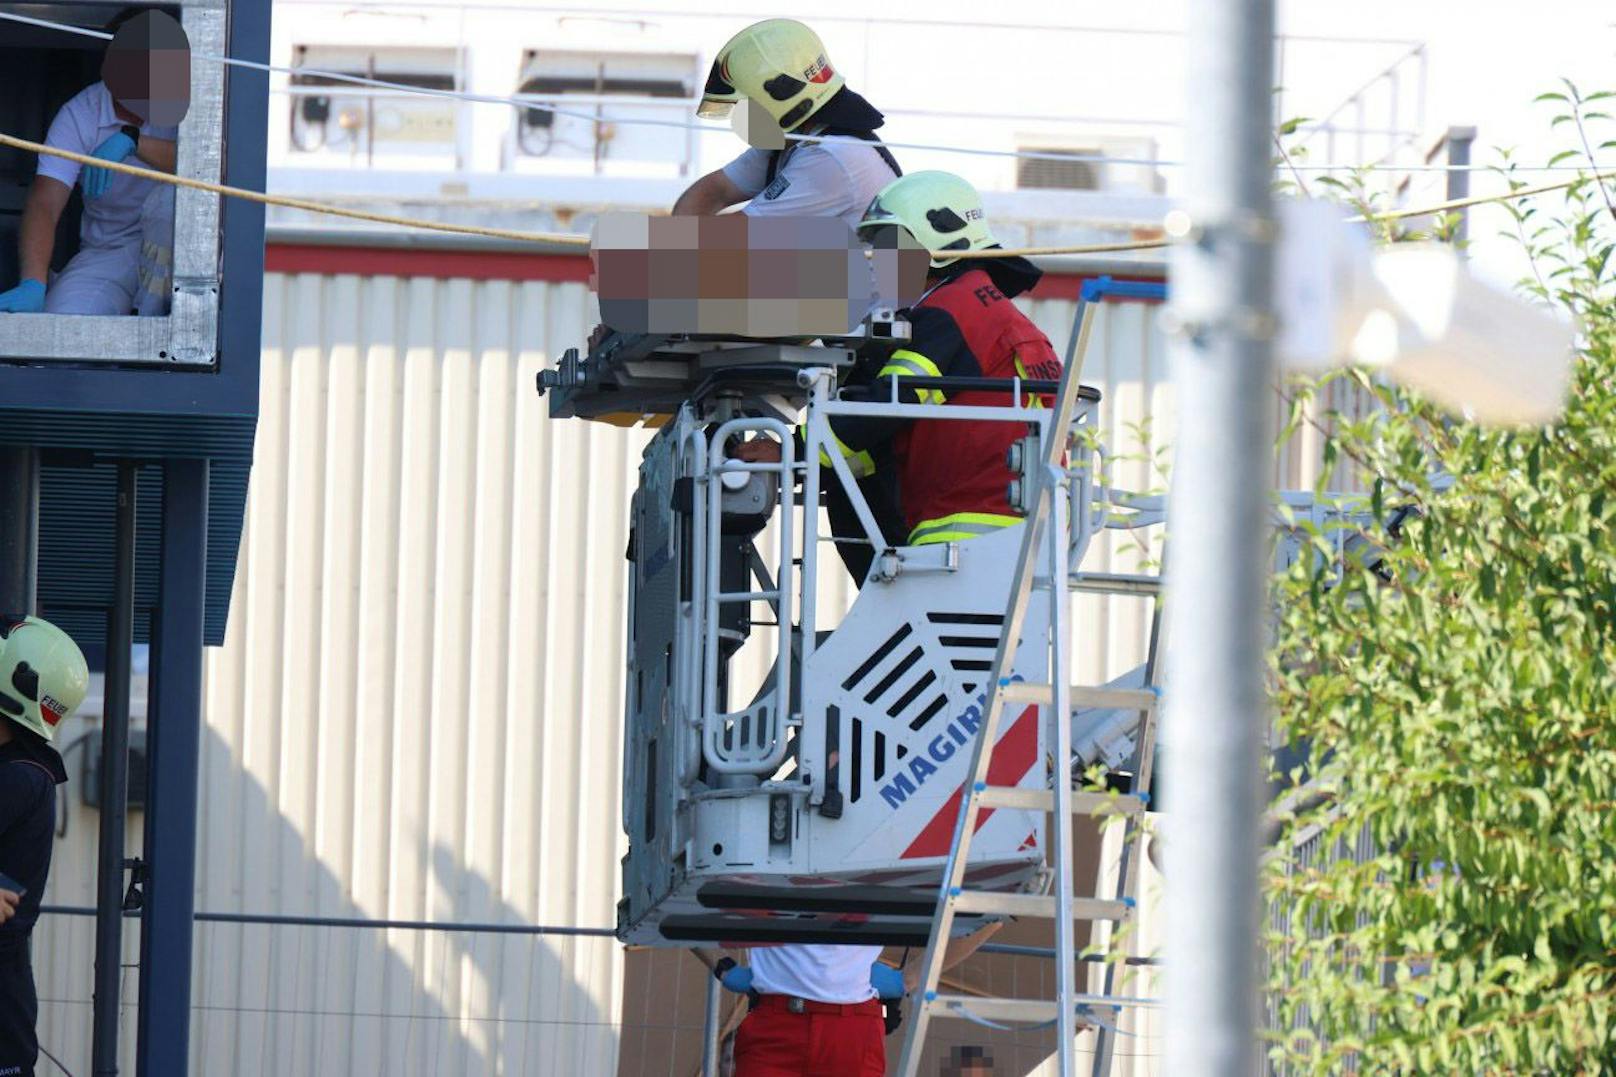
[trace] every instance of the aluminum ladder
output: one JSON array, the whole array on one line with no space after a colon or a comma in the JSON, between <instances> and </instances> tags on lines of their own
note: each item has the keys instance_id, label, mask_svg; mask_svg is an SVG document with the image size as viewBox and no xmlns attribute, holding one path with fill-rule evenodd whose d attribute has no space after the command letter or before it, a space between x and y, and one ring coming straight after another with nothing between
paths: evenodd
<instances>
[{"instance_id":1,"label":"aluminum ladder","mask_svg":"<svg viewBox=\"0 0 1616 1077\"><path fill-rule=\"evenodd\" d=\"M1038 440L1038 461L1010 599L987 682L984 710L925 954L913 1014L896 1075L916 1077L931 1019L939 1017L967 1018L996 1027L997 1022L1028 1022L1057 1027L1060 1077L1073 1076L1080 1014L1109 1009L1113 1021L1089 1019L1097 1030L1094 1075L1109 1074L1117 1034L1113 1017L1122 1005L1154 1005L1154 1000L1115 996L1117 965L1108 961L1102 994L1078 993L1074 919L1114 925L1106 934L1107 944L1115 941L1118 926L1133 918L1141 839L1154 753L1162 624L1160 575L1073 574L1069 563L1070 491L1063 463L1080 384L1081 359L1092 331L1094 303L1083 302L1046 436ZM944 954L957 913L1053 919L1055 928L1056 1000L1012 999L938 993ZM1084 687L1070 685L1070 595L1078 591L1150 598L1154 602L1144 684L1142 688ZM979 812L992 807L1050 812L1054 869L1052 894L1008 894L964 889L963 882ZM1134 749L1132 794L1081 792L1071 788L1072 716L1076 706L1139 710L1141 719ZM995 787L986 782L1005 707L1013 704L1042 706L1054 759L1067 761L1056 769L1050 789ZM1124 814L1122 853L1113 897L1080 897L1073 893L1072 814L1108 810ZM1033 588L1049 590L1049 683L1039 684L1009 679Z\"/></svg>"}]
</instances>

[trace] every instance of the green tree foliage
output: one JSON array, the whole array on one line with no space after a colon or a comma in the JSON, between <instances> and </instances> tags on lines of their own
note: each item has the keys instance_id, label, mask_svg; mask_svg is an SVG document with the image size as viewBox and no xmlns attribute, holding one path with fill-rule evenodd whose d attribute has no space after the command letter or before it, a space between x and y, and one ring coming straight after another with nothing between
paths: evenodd
<instances>
[{"instance_id":1,"label":"green tree foliage","mask_svg":"<svg viewBox=\"0 0 1616 1077\"><path fill-rule=\"evenodd\" d=\"M1577 317L1583 341L1564 418L1548 430L1495 430L1460 421L1415 396L1344 371L1381 404L1366 418L1326 415L1325 453L1338 481L1348 468L1371 487L1362 534L1386 552L1378 566L1359 554L1342 570L1331 534L1315 534L1320 554L1278 578L1280 620L1271 671L1278 720L1290 741L1308 746L1306 773L1323 798L1284 820L1266 879L1274 915L1267 926L1271 1056L1286 1073L1616 1073L1616 596L1616 301L1609 258L1616 217L1608 186L1587 176L1568 189L1512 205L1513 225L1533 265L1523 289ZM1601 100L1569 87L1547 96L1572 147L1554 160L1593 166ZM1323 853L1372 837L1371 855L1300 857L1291 852L1311 835ZM1329 378L1293 387L1293 426L1304 421Z\"/></svg>"}]
</instances>

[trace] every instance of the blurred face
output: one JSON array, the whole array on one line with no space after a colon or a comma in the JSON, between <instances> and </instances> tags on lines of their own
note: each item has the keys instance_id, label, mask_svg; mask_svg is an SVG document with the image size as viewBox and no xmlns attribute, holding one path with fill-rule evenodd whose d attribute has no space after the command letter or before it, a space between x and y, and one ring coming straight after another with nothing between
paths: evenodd
<instances>
[{"instance_id":1,"label":"blurred face","mask_svg":"<svg viewBox=\"0 0 1616 1077\"><path fill-rule=\"evenodd\" d=\"M178 126L188 110L190 91L190 56L187 38L179 24L162 12L147 11L119 27L103 59L102 78L117 105L145 125Z\"/></svg>"},{"instance_id":2,"label":"blurred face","mask_svg":"<svg viewBox=\"0 0 1616 1077\"><path fill-rule=\"evenodd\" d=\"M942 1073L949 1077L994 1077L994 1068L992 1058L984 1048L956 1048L942 1067Z\"/></svg>"},{"instance_id":3,"label":"blurred face","mask_svg":"<svg viewBox=\"0 0 1616 1077\"><path fill-rule=\"evenodd\" d=\"M786 144L785 133L773 116L763 107L751 99L744 99L729 113L731 126L741 138L754 148L769 151L783 150Z\"/></svg>"},{"instance_id":4,"label":"blurred face","mask_svg":"<svg viewBox=\"0 0 1616 1077\"><path fill-rule=\"evenodd\" d=\"M905 307L916 301L924 291L930 267L930 257L907 230L891 223L859 229L859 238L871 251L876 266L877 286L880 295L894 300L899 307Z\"/></svg>"}]
</instances>

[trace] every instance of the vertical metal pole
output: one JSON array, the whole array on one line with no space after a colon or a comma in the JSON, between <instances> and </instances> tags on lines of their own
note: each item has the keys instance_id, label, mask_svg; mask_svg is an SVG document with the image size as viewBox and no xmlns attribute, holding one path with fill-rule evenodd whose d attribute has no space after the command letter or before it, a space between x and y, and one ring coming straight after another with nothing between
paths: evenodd
<instances>
[{"instance_id":1,"label":"vertical metal pole","mask_svg":"<svg viewBox=\"0 0 1616 1077\"><path fill-rule=\"evenodd\" d=\"M1274 91L1272 95L1273 108L1272 121L1276 130L1288 118L1285 112L1287 90L1286 81L1286 47L1288 42L1284 36L1276 35L1274 44L1275 58Z\"/></svg>"},{"instance_id":2,"label":"vertical metal pole","mask_svg":"<svg viewBox=\"0 0 1616 1077\"><path fill-rule=\"evenodd\" d=\"M1063 468L1050 464L1043 480L1050 488L1051 510L1045 520L1049 553L1049 647L1048 662L1052 699L1044 715L1050 724L1050 746L1056 761L1053 783L1052 835L1055 870L1055 926L1057 1021L1058 1077L1075 1077L1076 997L1078 993L1075 936L1071 903L1074 891L1072 794L1070 769L1072 752L1070 681L1067 667L1071 655L1068 540L1071 507ZM1044 436L1064 444L1070 430L1049 425ZM1026 526L1038 526L1036 518Z\"/></svg>"},{"instance_id":3,"label":"vertical metal pole","mask_svg":"<svg viewBox=\"0 0 1616 1077\"><path fill-rule=\"evenodd\" d=\"M1392 159L1402 145L1401 129L1399 125L1400 117L1400 87L1397 66L1395 65L1386 72L1388 83L1388 112L1387 145L1384 153L1378 158L1376 162L1395 163Z\"/></svg>"},{"instance_id":4,"label":"vertical metal pole","mask_svg":"<svg viewBox=\"0 0 1616 1077\"><path fill-rule=\"evenodd\" d=\"M717 977L709 975L707 979L707 991L703 1030L703 1055L701 1073L703 1077L719 1077L721 1049L719 1038L721 1003L721 985Z\"/></svg>"},{"instance_id":5,"label":"vertical metal pole","mask_svg":"<svg viewBox=\"0 0 1616 1077\"><path fill-rule=\"evenodd\" d=\"M118 465L114 539L113 607L108 618L100 783L100 816L93 1012L92 1068L93 1077L117 1077L118 1063L124 881L124 833L126 814L131 652L133 637L133 596L135 540L135 465L121 461Z\"/></svg>"},{"instance_id":6,"label":"vertical metal pole","mask_svg":"<svg viewBox=\"0 0 1616 1077\"><path fill-rule=\"evenodd\" d=\"M1358 167L1370 163L1367 158L1365 141L1367 121L1364 95L1367 87L1358 92L1354 97L1356 138L1356 155L1353 164ZM1240 0L1231 10L1230 15L1235 10L1244 7L1244 0ZM1188 180L1188 171L1186 171L1186 180ZM1208 117L1203 119L1209 121Z\"/></svg>"},{"instance_id":7,"label":"vertical metal pole","mask_svg":"<svg viewBox=\"0 0 1616 1077\"><path fill-rule=\"evenodd\" d=\"M1163 738L1170 794L1166 848L1167 993L1166 1074L1251 1077L1256 1067L1259 757L1266 726L1262 678L1265 572L1262 553L1271 451L1271 223L1268 110L1275 0L1224 0L1191 4L1188 124L1184 205L1191 241L1177 245L1172 262L1172 314L1182 332L1173 349L1178 422L1171 508L1174 554L1167 576L1176 643L1171 652Z\"/></svg>"},{"instance_id":8,"label":"vertical metal pole","mask_svg":"<svg viewBox=\"0 0 1616 1077\"><path fill-rule=\"evenodd\" d=\"M1450 167L1446 175L1446 201L1467 198L1470 193L1470 175L1471 151L1477 132L1475 126L1451 126L1447 133L1447 162ZM1468 239L1469 209L1461 209L1453 238L1463 256L1467 256L1464 247Z\"/></svg>"},{"instance_id":9,"label":"vertical metal pole","mask_svg":"<svg viewBox=\"0 0 1616 1077\"><path fill-rule=\"evenodd\" d=\"M147 871L141 938L140 999L136 1067L138 1077L162 1077L188 1071L199 765L203 729L202 688L209 465L207 460L173 460L164 466L159 606L153 634L151 704L148 709L148 784L145 815L144 849Z\"/></svg>"},{"instance_id":10,"label":"vertical metal pole","mask_svg":"<svg viewBox=\"0 0 1616 1077\"><path fill-rule=\"evenodd\" d=\"M39 473L37 449L26 446L0 446L0 614L33 614L36 608L37 552Z\"/></svg>"},{"instance_id":11,"label":"vertical metal pole","mask_svg":"<svg viewBox=\"0 0 1616 1077\"><path fill-rule=\"evenodd\" d=\"M1416 104L1417 116L1414 127L1415 131L1424 131L1426 126L1427 55L1424 43L1415 48L1414 52L1418 59L1417 68L1417 100Z\"/></svg>"}]
</instances>

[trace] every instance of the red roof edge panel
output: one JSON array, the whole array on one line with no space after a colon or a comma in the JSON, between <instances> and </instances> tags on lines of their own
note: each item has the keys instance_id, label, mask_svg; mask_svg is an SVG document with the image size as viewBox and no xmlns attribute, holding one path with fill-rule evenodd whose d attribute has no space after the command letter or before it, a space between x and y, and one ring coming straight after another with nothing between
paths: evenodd
<instances>
[{"instance_id":1,"label":"red roof edge panel","mask_svg":"<svg viewBox=\"0 0 1616 1077\"><path fill-rule=\"evenodd\" d=\"M588 256L544 252L472 251L378 247L285 244L270 243L265 249L265 272L349 275L516 281L588 282L591 268Z\"/></svg>"},{"instance_id":2,"label":"red roof edge panel","mask_svg":"<svg viewBox=\"0 0 1616 1077\"><path fill-rule=\"evenodd\" d=\"M269 243L265 253L265 271L290 274L303 273L514 281L589 282L591 267L588 255L546 252L524 253L508 251L462 251L439 249ZM1100 274L1048 271L1030 294L1032 298L1076 300L1084 282ZM1159 274L1112 274L1114 280L1160 282Z\"/></svg>"}]
</instances>

